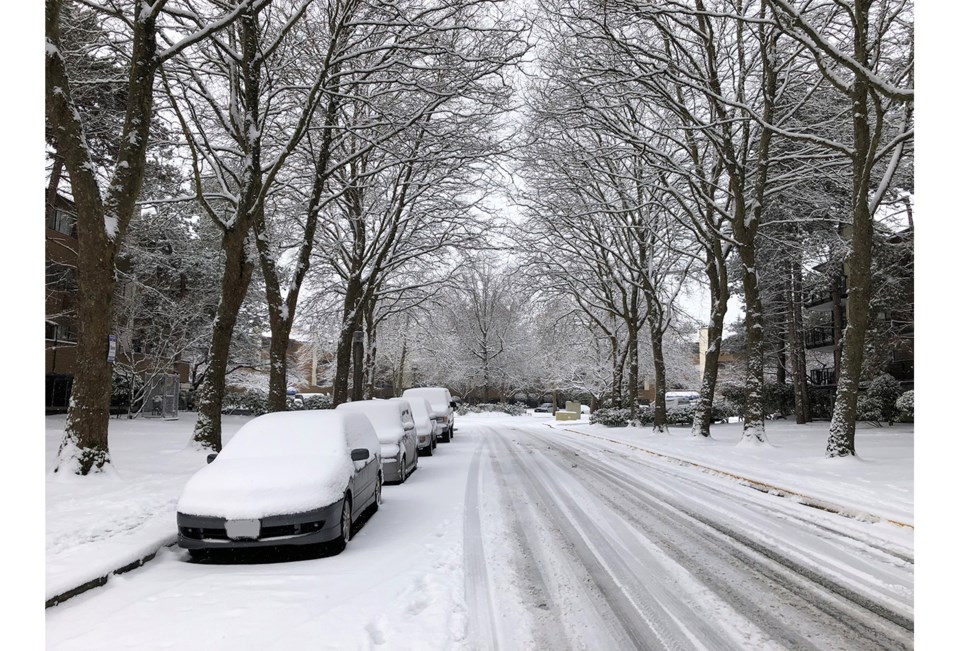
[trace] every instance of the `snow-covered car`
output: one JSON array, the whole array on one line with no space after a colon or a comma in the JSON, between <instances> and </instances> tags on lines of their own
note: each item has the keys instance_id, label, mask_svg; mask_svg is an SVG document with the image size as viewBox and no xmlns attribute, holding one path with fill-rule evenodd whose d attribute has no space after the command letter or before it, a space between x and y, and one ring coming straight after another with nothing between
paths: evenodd
<instances>
[{"instance_id":1,"label":"snow-covered car","mask_svg":"<svg viewBox=\"0 0 960 651\"><path fill-rule=\"evenodd\" d=\"M416 430L416 435L418 454L431 457L436 446L439 435L439 427L435 420L430 418L430 408L425 398L413 396L406 398L392 398L395 400L408 403L413 417Z\"/></svg>"},{"instance_id":2,"label":"snow-covered car","mask_svg":"<svg viewBox=\"0 0 960 651\"><path fill-rule=\"evenodd\" d=\"M220 453L208 455L208 465L192 476L185 485L177 505L178 543L195 558L203 558L209 551L333 542L336 549L342 550L350 539L354 520L366 511L374 512L379 508L383 478L379 442L372 423L360 414L328 411L272 412L249 421L229 441Z\"/></svg>"},{"instance_id":3,"label":"snow-covered car","mask_svg":"<svg viewBox=\"0 0 960 651\"><path fill-rule=\"evenodd\" d=\"M440 435L438 440L442 442L449 442L453 437L456 404L452 399L448 389L441 387L419 387L405 390L402 397L407 398L415 396L425 398L430 406L431 416L440 427Z\"/></svg>"},{"instance_id":4,"label":"snow-covered car","mask_svg":"<svg viewBox=\"0 0 960 651\"><path fill-rule=\"evenodd\" d=\"M415 426L409 403L402 401L377 399L356 401L341 404L334 411L359 413L365 415L372 423L380 444L380 454L383 466L384 482L404 483L408 475L417 468L418 460Z\"/></svg>"},{"instance_id":5,"label":"snow-covered car","mask_svg":"<svg viewBox=\"0 0 960 651\"><path fill-rule=\"evenodd\" d=\"M542 403L534 409L534 413L553 413L553 403Z\"/></svg>"}]
</instances>

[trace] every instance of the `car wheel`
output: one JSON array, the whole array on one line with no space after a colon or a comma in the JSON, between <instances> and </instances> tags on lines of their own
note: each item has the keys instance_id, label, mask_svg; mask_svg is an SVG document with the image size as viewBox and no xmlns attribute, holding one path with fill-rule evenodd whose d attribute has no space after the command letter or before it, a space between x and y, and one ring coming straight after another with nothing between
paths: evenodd
<instances>
[{"instance_id":1,"label":"car wheel","mask_svg":"<svg viewBox=\"0 0 960 651\"><path fill-rule=\"evenodd\" d=\"M344 499L340 522L340 535L334 541L335 552L339 553L345 549L352 535L352 501L348 493Z\"/></svg>"},{"instance_id":2,"label":"car wheel","mask_svg":"<svg viewBox=\"0 0 960 651\"><path fill-rule=\"evenodd\" d=\"M370 513L372 514L377 512L382 501L382 476L378 474L374 492L374 499L372 504L370 508Z\"/></svg>"},{"instance_id":3,"label":"car wheel","mask_svg":"<svg viewBox=\"0 0 960 651\"><path fill-rule=\"evenodd\" d=\"M406 470L406 465L405 456L402 456L399 465L399 483L401 484L405 483L407 475Z\"/></svg>"},{"instance_id":4,"label":"car wheel","mask_svg":"<svg viewBox=\"0 0 960 651\"><path fill-rule=\"evenodd\" d=\"M428 446L423 453L424 456L432 456L433 454L433 444L429 445Z\"/></svg>"}]
</instances>

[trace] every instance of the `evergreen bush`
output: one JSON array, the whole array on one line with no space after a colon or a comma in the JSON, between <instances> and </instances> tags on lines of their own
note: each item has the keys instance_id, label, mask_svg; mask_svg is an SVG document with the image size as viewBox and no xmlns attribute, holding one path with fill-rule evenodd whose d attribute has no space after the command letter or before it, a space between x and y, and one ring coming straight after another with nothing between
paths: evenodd
<instances>
[{"instance_id":1,"label":"evergreen bush","mask_svg":"<svg viewBox=\"0 0 960 651\"><path fill-rule=\"evenodd\" d=\"M912 423L914 420L914 390L910 390L905 392L897 398L895 405L898 415L899 422L908 422Z\"/></svg>"},{"instance_id":2,"label":"evergreen bush","mask_svg":"<svg viewBox=\"0 0 960 651\"><path fill-rule=\"evenodd\" d=\"M880 424L884 419L882 401L863 393L858 396L857 407L857 420Z\"/></svg>"},{"instance_id":3,"label":"evergreen bush","mask_svg":"<svg viewBox=\"0 0 960 651\"><path fill-rule=\"evenodd\" d=\"M482 403L474 405L460 404L455 412L460 416L472 413L493 413L498 412L516 416L522 415L526 413L526 409L525 405L517 403Z\"/></svg>"},{"instance_id":4,"label":"evergreen bush","mask_svg":"<svg viewBox=\"0 0 960 651\"><path fill-rule=\"evenodd\" d=\"M896 404L897 400L900 396L901 390L899 382L889 374L884 373L873 379L867 389L867 396L878 405L882 417L876 420L892 424L897 419L898 411Z\"/></svg>"},{"instance_id":5,"label":"evergreen bush","mask_svg":"<svg viewBox=\"0 0 960 651\"><path fill-rule=\"evenodd\" d=\"M627 425L630 419L630 410L623 408L603 408L592 412L589 419L590 424L598 424L610 427L623 427Z\"/></svg>"}]
</instances>

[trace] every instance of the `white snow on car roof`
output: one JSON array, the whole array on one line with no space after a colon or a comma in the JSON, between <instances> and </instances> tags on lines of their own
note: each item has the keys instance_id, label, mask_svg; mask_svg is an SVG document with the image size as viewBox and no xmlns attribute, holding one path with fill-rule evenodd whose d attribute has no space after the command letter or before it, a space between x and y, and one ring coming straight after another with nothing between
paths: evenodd
<instances>
[{"instance_id":1,"label":"white snow on car roof","mask_svg":"<svg viewBox=\"0 0 960 651\"><path fill-rule=\"evenodd\" d=\"M255 418L241 428L220 453L221 458L297 457L303 455L345 455L347 450L343 415L332 411L307 411L271 413Z\"/></svg>"},{"instance_id":2,"label":"white snow on car roof","mask_svg":"<svg viewBox=\"0 0 960 651\"><path fill-rule=\"evenodd\" d=\"M403 435L403 426L401 418L402 407L400 403L390 400L364 400L340 404L334 411L353 411L365 415L371 422L381 445L386 444L397 443Z\"/></svg>"}]
</instances>

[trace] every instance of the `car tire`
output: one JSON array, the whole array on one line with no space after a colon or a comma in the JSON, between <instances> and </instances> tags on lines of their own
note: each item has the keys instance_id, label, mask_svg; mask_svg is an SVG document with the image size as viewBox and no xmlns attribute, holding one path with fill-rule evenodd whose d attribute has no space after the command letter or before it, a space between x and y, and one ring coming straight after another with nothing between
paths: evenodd
<instances>
[{"instance_id":1,"label":"car tire","mask_svg":"<svg viewBox=\"0 0 960 651\"><path fill-rule=\"evenodd\" d=\"M432 456L433 454L433 446L432 444L427 447L423 453L423 456Z\"/></svg>"},{"instance_id":2,"label":"car tire","mask_svg":"<svg viewBox=\"0 0 960 651\"><path fill-rule=\"evenodd\" d=\"M345 549L351 538L353 521L352 516L352 500L348 493L344 498L340 521L340 534L333 542L333 546L336 553L340 553Z\"/></svg>"},{"instance_id":3,"label":"car tire","mask_svg":"<svg viewBox=\"0 0 960 651\"><path fill-rule=\"evenodd\" d=\"M372 504L369 510L370 514L376 513L377 512L382 501L382 476L378 474L374 492L374 496Z\"/></svg>"},{"instance_id":4,"label":"car tire","mask_svg":"<svg viewBox=\"0 0 960 651\"><path fill-rule=\"evenodd\" d=\"M399 483L401 484L405 483L407 477L405 456L402 456L399 465Z\"/></svg>"}]
</instances>

